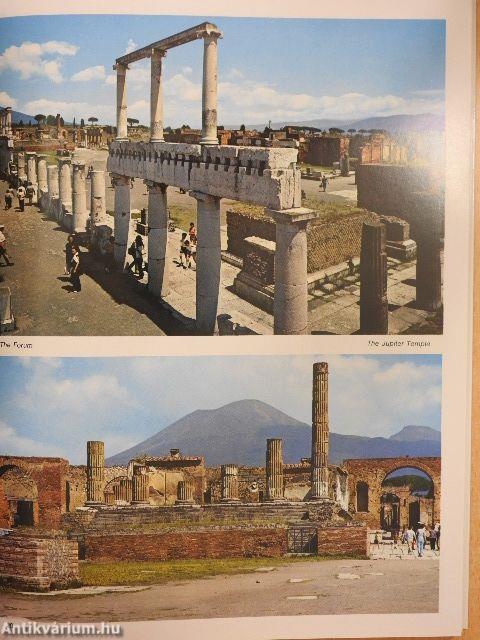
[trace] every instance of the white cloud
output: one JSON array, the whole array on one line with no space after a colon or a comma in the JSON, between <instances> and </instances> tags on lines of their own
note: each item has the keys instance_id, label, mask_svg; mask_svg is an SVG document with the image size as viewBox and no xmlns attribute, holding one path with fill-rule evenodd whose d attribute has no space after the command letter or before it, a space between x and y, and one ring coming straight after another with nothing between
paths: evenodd
<instances>
[{"instance_id":1,"label":"white cloud","mask_svg":"<svg viewBox=\"0 0 480 640\"><path fill-rule=\"evenodd\" d=\"M96 66L88 67L72 75L71 80L75 82L82 82L94 80L101 80L105 79L106 75L105 68L103 65L98 65Z\"/></svg>"},{"instance_id":2,"label":"white cloud","mask_svg":"<svg viewBox=\"0 0 480 640\"><path fill-rule=\"evenodd\" d=\"M61 113L63 118L68 121L72 121L75 116L78 122L80 118L86 119L91 116L99 118L100 123L110 123L114 122L114 104L103 105L99 104L92 104L85 102L72 102L56 100L52 100L45 98L39 98L39 99L28 102L23 105L22 110L27 113Z\"/></svg>"},{"instance_id":3,"label":"white cloud","mask_svg":"<svg viewBox=\"0 0 480 640\"><path fill-rule=\"evenodd\" d=\"M129 37L125 50L125 54L126 54L130 53L138 48L138 46L131 37L130 39Z\"/></svg>"},{"instance_id":4,"label":"white cloud","mask_svg":"<svg viewBox=\"0 0 480 640\"><path fill-rule=\"evenodd\" d=\"M57 41L50 41L43 43L27 42L22 43L20 46L13 45L7 48L0 56L0 71L9 70L20 75L21 79L28 79L34 76L46 77L51 81L55 83L60 83L63 79L61 72L62 56L72 56L77 53L78 47L70 43ZM58 56L53 59L45 58L52 55Z\"/></svg>"},{"instance_id":5,"label":"white cloud","mask_svg":"<svg viewBox=\"0 0 480 640\"><path fill-rule=\"evenodd\" d=\"M0 420L0 440L2 444L2 451L6 455L19 455L23 456L36 455L46 455L51 456L55 454L55 445L42 443L20 435L13 428L3 421Z\"/></svg>"},{"instance_id":6,"label":"white cloud","mask_svg":"<svg viewBox=\"0 0 480 640\"><path fill-rule=\"evenodd\" d=\"M192 75L193 71L193 69L189 66L184 66L183 68L182 66L181 72L185 75Z\"/></svg>"},{"instance_id":7,"label":"white cloud","mask_svg":"<svg viewBox=\"0 0 480 640\"><path fill-rule=\"evenodd\" d=\"M16 98L11 97L8 93L4 91L0 91L0 104L4 107L10 106L15 108L18 102Z\"/></svg>"}]
</instances>

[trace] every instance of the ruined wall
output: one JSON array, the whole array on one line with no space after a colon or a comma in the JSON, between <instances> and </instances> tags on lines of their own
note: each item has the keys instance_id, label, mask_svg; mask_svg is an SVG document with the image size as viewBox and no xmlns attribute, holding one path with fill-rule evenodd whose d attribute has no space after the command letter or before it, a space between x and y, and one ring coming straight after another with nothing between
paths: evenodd
<instances>
[{"instance_id":1,"label":"ruined wall","mask_svg":"<svg viewBox=\"0 0 480 640\"><path fill-rule=\"evenodd\" d=\"M16 535L0 536L0 583L8 586L30 590L44 590L60 588L66 588L79 585L78 545L76 541L68 540L63 537L44 538Z\"/></svg>"},{"instance_id":2,"label":"ruined wall","mask_svg":"<svg viewBox=\"0 0 480 640\"><path fill-rule=\"evenodd\" d=\"M304 156L305 162L325 166L332 166L334 162L339 162L343 154L349 152L349 138L342 136L323 136L310 139Z\"/></svg>"},{"instance_id":3,"label":"ruined wall","mask_svg":"<svg viewBox=\"0 0 480 640\"><path fill-rule=\"evenodd\" d=\"M309 274L346 261L350 258L360 256L361 232L363 223L378 220L378 215L369 211L362 211L342 216L337 219L329 221L315 220L310 224L307 234L307 268ZM275 242L275 223L266 215L260 217L246 212L227 211L227 249L229 253L244 259L249 251L245 238L255 236Z\"/></svg>"},{"instance_id":4,"label":"ruined wall","mask_svg":"<svg viewBox=\"0 0 480 640\"><path fill-rule=\"evenodd\" d=\"M85 536L85 559L91 561L157 561L202 558L253 557L282 557L287 551L286 529L264 529L234 529L199 531L180 531L150 534Z\"/></svg>"},{"instance_id":5,"label":"ruined wall","mask_svg":"<svg viewBox=\"0 0 480 640\"><path fill-rule=\"evenodd\" d=\"M84 506L86 501L86 475L87 469L86 465L70 465L68 471L66 482L66 497L67 495L66 508L67 511L74 511L76 508ZM127 474L127 467L121 466L110 466L104 468L105 486L112 482L114 479Z\"/></svg>"},{"instance_id":6,"label":"ruined wall","mask_svg":"<svg viewBox=\"0 0 480 640\"><path fill-rule=\"evenodd\" d=\"M368 536L367 527L363 524L360 526L354 526L332 527L318 528L317 533L317 554L321 556L324 555L349 555L366 557L368 553Z\"/></svg>"}]
</instances>

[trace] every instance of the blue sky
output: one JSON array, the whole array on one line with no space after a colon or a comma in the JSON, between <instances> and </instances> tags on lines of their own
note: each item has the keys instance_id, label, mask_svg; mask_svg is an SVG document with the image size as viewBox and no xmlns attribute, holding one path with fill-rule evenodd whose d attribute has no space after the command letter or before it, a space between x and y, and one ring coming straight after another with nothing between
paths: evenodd
<instances>
[{"instance_id":1,"label":"blue sky","mask_svg":"<svg viewBox=\"0 0 480 640\"><path fill-rule=\"evenodd\" d=\"M369 116L408 113L442 112L444 95L445 23L439 20L335 20L273 19L155 16L41 16L1 19L0 24L0 104L31 114L61 112L67 120L95 115L103 122L113 123L115 110L114 60L126 51L142 46L205 20L213 21L223 31L224 37L219 43L219 124L266 123L270 120L300 120L325 117L352 120ZM195 42L169 51L165 61L165 123L177 126L185 122L194 127L200 124L201 104L202 43ZM133 64L127 82L129 114L148 124L149 61Z\"/></svg>"},{"instance_id":2,"label":"blue sky","mask_svg":"<svg viewBox=\"0 0 480 640\"><path fill-rule=\"evenodd\" d=\"M3 392L0 425L0 440L3 454L63 456L75 463L84 463L86 439L105 440L107 457L152 435L175 420L197 409L213 409L233 401L244 399L259 399L302 421L311 423L311 394L312 362L328 361L330 374L329 405L331 431L339 433L372 436L389 436L410 423L440 429L441 377L441 356L326 356L311 356L146 357L114 358L63 358L57 359L0 357L0 376Z\"/></svg>"}]
</instances>

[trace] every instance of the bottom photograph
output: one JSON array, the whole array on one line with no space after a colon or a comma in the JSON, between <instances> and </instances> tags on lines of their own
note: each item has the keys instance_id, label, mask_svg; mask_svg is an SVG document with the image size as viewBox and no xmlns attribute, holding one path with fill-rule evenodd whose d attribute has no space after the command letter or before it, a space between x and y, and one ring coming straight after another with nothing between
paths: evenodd
<instances>
[{"instance_id":1,"label":"bottom photograph","mask_svg":"<svg viewBox=\"0 0 480 640\"><path fill-rule=\"evenodd\" d=\"M319 354L282 356L176 356L89 358L0 358L0 375L3 385L0 468L0 582L2 586L2 614L13 620L91 622L333 614L428 613L438 612L439 562L441 551L441 355L389 356Z\"/></svg>"}]
</instances>

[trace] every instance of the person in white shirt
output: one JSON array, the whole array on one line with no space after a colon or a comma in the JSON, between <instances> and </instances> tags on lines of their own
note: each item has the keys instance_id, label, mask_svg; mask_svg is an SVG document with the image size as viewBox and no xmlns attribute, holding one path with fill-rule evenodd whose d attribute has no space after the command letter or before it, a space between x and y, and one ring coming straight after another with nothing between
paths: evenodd
<instances>
[{"instance_id":1,"label":"person in white shirt","mask_svg":"<svg viewBox=\"0 0 480 640\"><path fill-rule=\"evenodd\" d=\"M25 200L25 189L21 183L20 185L17 189L17 199L18 197L20 211L24 212Z\"/></svg>"}]
</instances>

